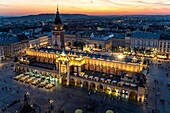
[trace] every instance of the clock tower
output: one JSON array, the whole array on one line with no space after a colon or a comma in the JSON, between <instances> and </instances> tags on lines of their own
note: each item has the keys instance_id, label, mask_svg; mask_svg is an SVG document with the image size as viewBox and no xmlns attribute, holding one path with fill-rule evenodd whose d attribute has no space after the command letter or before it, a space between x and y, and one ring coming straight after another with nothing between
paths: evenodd
<instances>
[{"instance_id":1,"label":"clock tower","mask_svg":"<svg viewBox=\"0 0 170 113\"><path fill-rule=\"evenodd\" d=\"M57 5L57 10L55 20L53 25L52 34L52 45L54 49L65 49L64 33L65 32L64 29L64 25L62 23L58 9L58 7Z\"/></svg>"}]
</instances>

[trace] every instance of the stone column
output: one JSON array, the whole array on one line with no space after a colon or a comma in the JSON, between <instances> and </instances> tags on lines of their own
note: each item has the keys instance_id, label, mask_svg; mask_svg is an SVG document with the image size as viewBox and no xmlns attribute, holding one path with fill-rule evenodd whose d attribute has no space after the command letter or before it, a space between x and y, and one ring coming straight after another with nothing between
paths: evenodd
<instances>
[{"instance_id":1,"label":"stone column","mask_svg":"<svg viewBox=\"0 0 170 113\"><path fill-rule=\"evenodd\" d=\"M110 88L110 93L112 96L112 88Z\"/></svg>"},{"instance_id":2,"label":"stone column","mask_svg":"<svg viewBox=\"0 0 170 113\"><path fill-rule=\"evenodd\" d=\"M67 85L69 85L70 75L70 74L69 61L68 63L67 61Z\"/></svg>"},{"instance_id":3,"label":"stone column","mask_svg":"<svg viewBox=\"0 0 170 113\"><path fill-rule=\"evenodd\" d=\"M61 78L61 63L59 61L58 66L59 70L58 68L59 71L59 78Z\"/></svg>"},{"instance_id":4,"label":"stone column","mask_svg":"<svg viewBox=\"0 0 170 113\"><path fill-rule=\"evenodd\" d=\"M78 66L76 66L76 70L79 75Z\"/></svg>"},{"instance_id":5,"label":"stone column","mask_svg":"<svg viewBox=\"0 0 170 113\"><path fill-rule=\"evenodd\" d=\"M88 86L88 90L90 90L90 87L91 83L89 81Z\"/></svg>"},{"instance_id":6,"label":"stone column","mask_svg":"<svg viewBox=\"0 0 170 113\"><path fill-rule=\"evenodd\" d=\"M137 98L138 101L144 102L145 98L146 91L145 88L141 87L138 87Z\"/></svg>"},{"instance_id":7,"label":"stone column","mask_svg":"<svg viewBox=\"0 0 170 113\"><path fill-rule=\"evenodd\" d=\"M59 63L56 63L56 70L59 71Z\"/></svg>"},{"instance_id":8,"label":"stone column","mask_svg":"<svg viewBox=\"0 0 170 113\"><path fill-rule=\"evenodd\" d=\"M81 66L78 66L78 73L81 73Z\"/></svg>"},{"instance_id":9,"label":"stone column","mask_svg":"<svg viewBox=\"0 0 170 113\"><path fill-rule=\"evenodd\" d=\"M77 80L75 78L75 88L77 85Z\"/></svg>"},{"instance_id":10,"label":"stone column","mask_svg":"<svg viewBox=\"0 0 170 113\"><path fill-rule=\"evenodd\" d=\"M95 88L96 92L98 89L97 88L98 84L95 84Z\"/></svg>"},{"instance_id":11,"label":"stone column","mask_svg":"<svg viewBox=\"0 0 170 113\"><path fill-rule=\"evenodd\" d=\"M105 88L107 87L103 86L103 92L105 92Z\"/></svg>"}]
</instances>

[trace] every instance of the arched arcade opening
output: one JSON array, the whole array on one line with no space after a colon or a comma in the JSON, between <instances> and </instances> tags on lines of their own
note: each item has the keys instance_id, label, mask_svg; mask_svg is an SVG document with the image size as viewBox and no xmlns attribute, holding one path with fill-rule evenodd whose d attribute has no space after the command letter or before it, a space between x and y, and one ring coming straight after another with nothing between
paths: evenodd
<instances>
[{"instance_id":1,"label":"arched arcade opening","mask_svg":"<svg viewBox=\"0 0 170 113\"><path fill-rule=\"evenodd\" d=\"M68 83L72 86L75 86L75 81L72 77L69 82L71 83Z\"/></svg>"},{"instance_id":2,"label":"arched arcade opening","mask_svg":"<svg viewBox=\"0 0 170 113\"><path fill-rule=\"evenodd\" d=\"M97 84L97 89L99 92L103 92L103 87L100 83L98 86Z\"/></svg>"},{"instance_id":3,"label":"arched arcade opening","mask_svg":"<svg viewBox=\"0 0 170 113\"><path fill-rule=\"evenodd\" d=\"M94 83L90 83L90 90L95 90L95 84Z\"/></svg>"},{"instance_id":4,"label":"arched arcade opening","mask_svg":"<svg viewBox=\"0 0 170 113\"><path fill-rule=\"evenodd\" d=\"M83 84L83 88L88 89L88 85L89 85L87 81L84 81Z\"/></svg>"},{"instance_id":5,"label":"arched arcade opening","mask_svg":"<svg viewBox=\"0 0 170 113\"><path fill-rule=\"evenodd\" d=\"M137 101L137 93L133 91L132 90L129 94L129 100L136 101Z\"/></svg>"},{"instance_id":6,"label":"arched arcade opening","mask_svg":"<svg viewBox=\"0 0 170 113\"><path fill-rule=\"evenodd\" d=\"M67 83L67 77L66 76L62 76L62 84L66 85Z\"/></svg>"}]
</instances>

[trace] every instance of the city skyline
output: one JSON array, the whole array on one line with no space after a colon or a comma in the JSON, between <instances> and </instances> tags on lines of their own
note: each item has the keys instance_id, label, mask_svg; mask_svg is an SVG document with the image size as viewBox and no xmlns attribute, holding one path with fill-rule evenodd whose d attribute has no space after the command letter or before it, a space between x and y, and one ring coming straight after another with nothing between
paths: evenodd
<instances>
[{"instance_id":1,"label":"city skyline","mask_svg":"<svg viewBox=\"0 0 170 113\"><path fill-rule=\"evenodd\" d=\"M137 14L154 15L169 15L170 13L170 0L149 0L151 1L143 0L120 0L122 1L116 0L81 0L77 1L69 0L31 0L27 1L17 0L1 0L0 3L0 16L18 16L34 14L49 13L54 13L56 10L57 4L59 4L60 12L62 13L75 14L79 14L98 15L133 15Z\"/></svg>"}]
</instances>

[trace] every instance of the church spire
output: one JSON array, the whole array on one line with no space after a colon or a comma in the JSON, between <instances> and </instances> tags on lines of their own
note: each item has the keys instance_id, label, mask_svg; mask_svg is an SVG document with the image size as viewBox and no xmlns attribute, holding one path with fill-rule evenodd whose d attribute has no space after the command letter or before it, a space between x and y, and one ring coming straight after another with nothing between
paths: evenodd
<instances>
[{"instance_id":1,"label":"church spire","mask_svg":"<svg viewBox=\"0 0 170 113\"><path fill-rule=\"evenodd\" d=\"M59 12L58 5L57 6L57 10L55 20L54 24L59 25L57 24L62 24Z\"/></svg>"},{"instance_id":2,"label":"church spire","mask_svg":"<svg viewBox=\"0 0 170 113\"><path fill-rule=\"evenodd\" d=\"M59 16L58 4L57 5L57 12L56 12Z\"/></svg>"}]
</instances>

